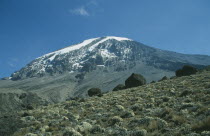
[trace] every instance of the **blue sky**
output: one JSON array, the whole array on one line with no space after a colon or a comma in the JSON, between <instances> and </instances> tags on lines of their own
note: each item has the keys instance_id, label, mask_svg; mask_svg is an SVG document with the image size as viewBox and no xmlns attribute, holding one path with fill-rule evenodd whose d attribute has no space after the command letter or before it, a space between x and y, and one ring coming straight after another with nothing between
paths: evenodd
<instances>
[{"instance_id":1,"label":"blue sky","mask_svg":"<svg viewBox=\"0 0 210 136\"><path fill-rule=\"evenodd\" d=\"M210 55L210 0L0 0L0 77L8 76L13 72L24 66L32 60L42 55L56 50L82 41L91 38L105 36L119 36L129 38L157 48L190 54L203 54Z\"/></svg>"}]
</instances>

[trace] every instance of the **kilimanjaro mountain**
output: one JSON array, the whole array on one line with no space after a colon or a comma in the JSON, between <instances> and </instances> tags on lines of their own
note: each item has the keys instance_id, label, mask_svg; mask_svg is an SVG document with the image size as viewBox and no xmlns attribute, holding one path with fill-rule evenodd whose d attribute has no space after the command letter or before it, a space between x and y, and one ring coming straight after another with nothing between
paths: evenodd
<instances>
[{"instance_id":1,"label":"kilimanjaro mountain","mask_svg":"<svg viewBox=\"0 0 210 136\"><path fill-rule=\"evenodd\" d=\"M165 51L158 49L152 48L141 43L132 40L127 38L108 36L110 37L95 38L83 41L82 43L76 44L54 52L44 55L36 59L20 70L16 72L11 75L11 80L17 80L29 78L34 77L42 77L48 75L54 75L61 74L78 72L83 73L91 72L99 68L102 69L102 72L114 72L127 71L131 70L139 65L149 66L166 71L174 71L179 68L184 64L199 65L205 65L210 64L210 56L194 55L186 55L173 52ZM145 71L139 69L139 73L145 73Z\"/></svg>"},{"instance_id":2,"label":"kilimanjaro mountain","mask_svg":"<svg viewBox=\"0 0 210 136\"><path fill-rule=\"evenodd\" d=\"M165 76L169 77L174 76L174 71L187 64L200 68L206 65L210 65L210 56L202 55L189 55L153 48L136 41L126 38L110 36L105 37L95 38L86 40L78 44L67 47L44 55L34 60L18 71L13 73L8 79L0 81L0 97L5 98L3 105L8 105L5 101L13 100L11 104L16 105L18 108L22 103L26 103L22 100L28 95L31 97L34 96L40 98L39 102L59 102L74 97L83 97L87 96L87 91L89 88L96 87L100 88L105 92L112 90L116 85L124 83L125 79L129 77L133 73L137 73L141 74L146 78L147 82L154 80L158 80ZM8 98L3 96L10 91L10 95ZM19 97L24 94L25 97L20 100ZM29 102L28 98L27 102Z\"/></svg>"}]
</instances>

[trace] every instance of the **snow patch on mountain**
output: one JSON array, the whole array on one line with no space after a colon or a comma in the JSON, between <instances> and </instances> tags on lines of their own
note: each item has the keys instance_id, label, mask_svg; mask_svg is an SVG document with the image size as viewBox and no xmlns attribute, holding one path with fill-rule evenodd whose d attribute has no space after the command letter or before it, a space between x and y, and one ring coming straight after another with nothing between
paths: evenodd
<instances>
[{"instance_id":1,"label":"snow patch on mountain","mask_svg":"<svg viewBox=\"0 0 210 136\"><path fill-rule=\"evenodd\" d=\"M89 44L98 39L99 38L93 38L91 39L86 40L81 43L67 47L57 51L49 53L41 57L47 57L51 55L53 55L49 58L47 59L51 61L54 60L55 56L67 53L72 51L77 50Z\"/></svg>"},{"instance_id":2,"label":"snow patch on mountain","mask_svg":"<svg viewBox=\"0 0 210 136\"><path fill-rule=\"evenodd\" d=\"M105 37L109 39L114 39L118 41L126 41L124 40L132 41L132 40L124 37L120 37L110 36Z\"/></svg>"},{"instance_id":3,"label":"snow patch on mountain","mask_svg":"<svg viewBox=\"0 0 210 136\"><path fill-rule=\"evenodd\" d=\"M105 58L110 58L117 57L114 53L110 53L107 49L101 49L100 52L102 57Z\"/></svg>"},{"instance_id":4,"label":"snow patch on mountain","mask_svg":"<svg viewBox=\"0 0 210 136\"><path fill-rule=\"evenodd\" d=\"M125 40L129 41L133 41L130 39L122 37L108 36L106 37L100 41L96 43L89 48L89 51L93 51L98 45L108 40L115 39L113 40L122 41L127 41Z\"/></svg>"}]
</instances>

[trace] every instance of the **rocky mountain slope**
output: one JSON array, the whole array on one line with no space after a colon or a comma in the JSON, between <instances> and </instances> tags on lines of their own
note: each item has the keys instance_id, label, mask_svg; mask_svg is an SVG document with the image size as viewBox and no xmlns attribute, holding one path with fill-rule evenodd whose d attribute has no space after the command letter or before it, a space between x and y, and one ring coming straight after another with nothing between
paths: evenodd
<instances>
[{"instance_id":1,"label":"rocky mountain slope","mask_svg":"<svg viewBox=\"0 0 210 136\"><path fill-rule=\"evenodd\" d=\"M55 135L68 136L72 135L76 136L87 135L103 136L101 135L120 136L158 136L156 135L167 136L169 135L176 136L184 135L189 136L210 136L210 71L205 71L189 76L178 77L154 83L147 84L139 87L131 88L114 92L110 92L103 95L102 97L80 98L73 100L47 106L42 106L36 109L20 111L14 115L5 115L0 117L0 135L11 135L20 136L24 135L31 136L41 136L45 135L48 136ZM7 122L12 120L12 124Z\"/></svg>"},{"instance_id":2,"label":"rocky mountain slope","mask_svg":"<svg viewBox=\"0 0 210 136\"><path fill-rule=\"evenodd\" d=\"M210 56L194 55L186 55L173 52L165 51L158 49L152 48L141 43L132 40L127 38L109 36L107 37L95 38L86 40L81 43L67 47L62 49L42 56L36 59L20 70L12 74L11 77L12 80L16 80L28 78L33 77L42 77L46 75L52 75L61 74L67 72L73 73L76 72L88 72L93 71L99 68L103 70L103 72L115 71L117 72L126 70L131 69L139 64L143 63L145 65L152 66L156 68L171 71L173 71L181 67L184 63L201 65L205 65L210 64Z\"/></svg>"},{"instance_id":3,"label":"rocky mountain slope","mask_svg":"<svg viewBox=\"0 0 210 136\"><path fill-rule=\"evenodd\" d=\"M210 57L203 55L189 55L166 51L150 47L136 41L126 38L110 36L106 37L103 37L86 40L81 43L71 46L62 49L51 53L46 54L36 59L18 71L12 74L9 80L0 80L0 95L4 95L4 103L0 104L1 111L9 111L5 105L9 104L10 110L14 104L10 103L11 99L15 104L14 109L25 109L20 105L28 105L29 102L18 98L22 93L26 93L29 96L33 96L38 101L33 101L30 105L61 102L74 97L87 97L87 90L93 87L99 88L104 92L111 91L116 85L121 84L133 73L142 74L146 79L148 83L154 80L156 81L165 76L169 77L174 76L174 71L186 64L192 65L196 67L202 67L210 64ZM19 90L11 93L10 90Z\"/></svg>"}]
</instances>

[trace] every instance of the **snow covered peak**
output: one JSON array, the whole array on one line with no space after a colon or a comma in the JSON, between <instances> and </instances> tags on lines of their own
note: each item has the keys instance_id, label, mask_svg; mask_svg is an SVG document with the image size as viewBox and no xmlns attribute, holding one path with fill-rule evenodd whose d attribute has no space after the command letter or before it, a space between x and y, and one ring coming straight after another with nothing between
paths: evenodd
<instances>
[{"instance_id":1,"label":"snow covered peak","mask_svg":"<svg viewBox=\"0 0 210 136\"><path fill-rule=\"evenodd\" d=\"M82 42L78 44L72 45L65 48L61 49L57 51L52 52L44 55L36 59L43 58L47 57L50 61L54 60L54 58L58 55L59 55L71 52L72 51L77 50L88 45L97 40L98 40L97 42L90 46L88 50L91 51L95 49L95 47L96 47L100 44L108 40L113 40L113 39L121 42L122 41L131 41L133 40L124 37L108 36L104 37L101 37L89 39Z\"/></svg>"},{"instance_id":2,"label":"snow covered peak","mask_svg":"<svg viewBox=\"0 0 210 136\"><path fill-rule=\"evenodd\" d=\"M112 36L106 36L107 41L109 39L114 39L118 41L124 41L125 40L132 41L132 40L124 37L120 37Z\"/></svg>"},{"instance_id":3,"label":"snow covered peak","mask_svg":"<svg viewBox=\"0 0 210 136\"><path fill-rule=\"evenodd\" d=\"M98 46L100 44L108 40L114 40L112 39L119 41L132 41L132 40L127 38L121 37L109 36L104 37L102 40L101 40L96 43L89 48L89 51L95 50L93 49Z\"/></svg>"}]
</instances>

